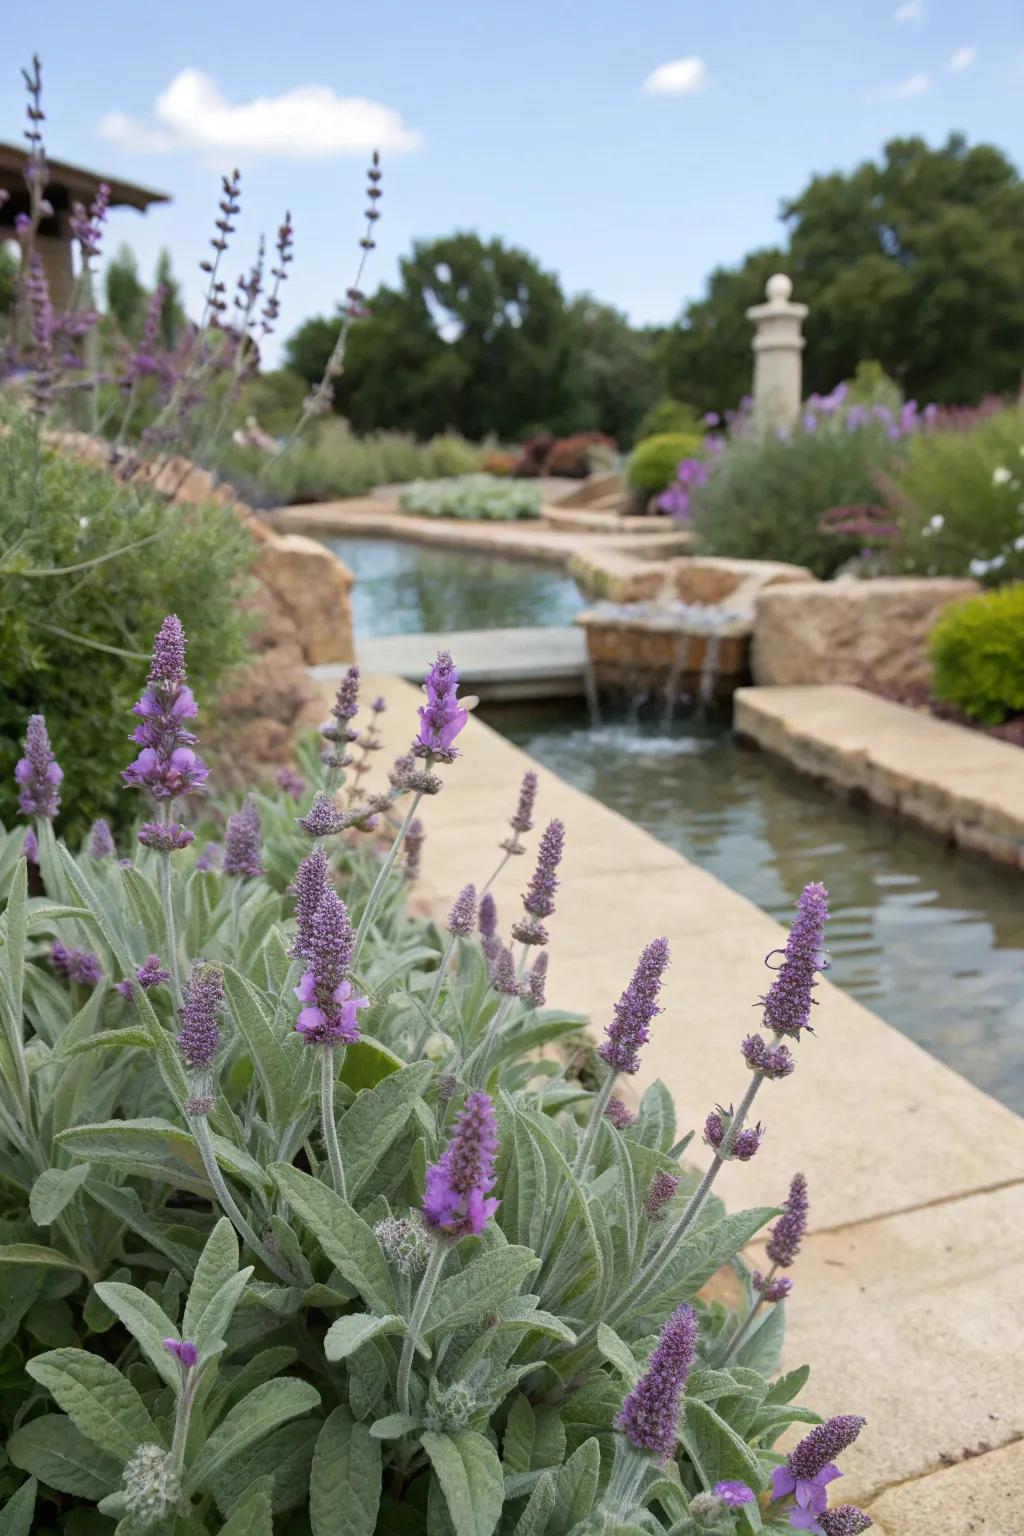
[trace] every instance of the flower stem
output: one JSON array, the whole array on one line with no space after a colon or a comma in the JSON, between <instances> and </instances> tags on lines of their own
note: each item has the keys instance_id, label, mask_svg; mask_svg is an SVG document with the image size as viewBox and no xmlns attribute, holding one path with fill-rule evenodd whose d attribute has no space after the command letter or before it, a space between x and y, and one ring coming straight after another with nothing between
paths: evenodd
<instances>
[{"instance_id":1,"label":"flower stem","mask_svg":"<svg viewBox=\"0 0 1024 1536\"><path fill-rule=\"evenodd\" d=\"M328 1044L320 1046L321 1054L321 1116L323 1140L326 1148L335 1192L343 1199L347 1199L346 1184L338 1136L334 1105L335 1079L334 1047Z\"/></svg>"},{"instance_id":2,"label":"flower stem","mask_svg":"<svg viewBox=\"0 0 1024 1536\"><path fill-rule=\"evenodd\" d=\"M182 1001L175 915L174 909L171 853L167 851L160 854L160 871L161 889L164 908L169 967L171 974L171 984L176 1009L180 1009ZM161 820L165 826L171 823L171 801L163 802L161 810Z\"/></svg>"},{"instance_id":3,"label":"flower stem","mask_svg":"<svg viewBox=\"0 0 1024 1536\"><path fill-rule=\"evenodd\" d=\"M188 1371L185 1381L176 1403L175 1418L170 1460L172 1472L179 1478L182 1474L190 1420L198 1383L198 1372L193 1368Z\"/></svg>"},{"instance_id":4,"label":"flower stem","mask_svg":"<svg viewBox=\"0 0 1024 1536\"><path fill-rule=\"evenodd\" d=\"M206 1174L219 1204L234 1226L239 1235L250 1248L285 1285L301 1289L301 1283L265 1244L261 1241L235 1201L229 1189L218 1165L206 1116L188 1116L188 1122L198 1145Z\"/></svg>"},{"instance_id":5,"label":"flower stem","mask_svg":"<svg viewBox=\"0 0 1024 1536\"><path fill-rule=\"evenodd\" d=\"M590 1115L573 1164L572 1172L577 1181L582 1183L605 1111L608 1105L617 1076L615 1068L609 1068L605 1080L591 1101ZM567 1189L563 1186L560 1190L542 1239L539 1254L542 1264L546 1261L552 1244L563 1220L568 1199Z\"/></svg>"},{"instance_id":6,"label":"flower stem","mask_svg":"<svg viewBox=\"0 0 1024 1536\"><path fill-rule=\"evenodd\" d=\"M432 990L426 1006L427 1015L432 1015L437 1003L449 965L455 949L456 936L452 934L439 962ZM433 1029L432 1020L428 1017L413 1052L413 1059L417 1060L422 1056Z\"/></svg>"},{"instance_id":7,"label":"flower stem","mask_svg":"<svg viewBox=\"0 0 1024 1536\"><path fill-rule=\"evenodd\" d=\"M417 792L412 799L403 821L378 874L365 905L356 934L352 953L351 968L355 967L361 948L380 902L385 885L393 867L422 797L422 792Z\"/></svg>"},{"instance_id":8,"label":"flower stem","mask_svg":"<svg viewBox=\"0 0 1024 1536\"><path fill-rule=\"evenodd\" d=\"M448 1251L448 1244L440 1237L436 1242L420 1282L404 1340L397 1381L397 1397L400 1413L410 1414L410 1380L414 1353L425 1317L441 1274Z\"/></svg>"},{"instance_id":9,"label":"flower stem","mask_svg":"<svg viewBox=\"0 0 1024 1536\"><path fill-rule=\"evenodd\" d=\"M731 1358L735 1355L750 1332L756 1317L765 1300L763 1290L755 1300L747 1316L727 1346L721 1358L722 1366L726 1365ZM768 1286L775 1275L779 1266L774 1264L765 1278L764 1286Z\"/></svg>"}]
</instances>

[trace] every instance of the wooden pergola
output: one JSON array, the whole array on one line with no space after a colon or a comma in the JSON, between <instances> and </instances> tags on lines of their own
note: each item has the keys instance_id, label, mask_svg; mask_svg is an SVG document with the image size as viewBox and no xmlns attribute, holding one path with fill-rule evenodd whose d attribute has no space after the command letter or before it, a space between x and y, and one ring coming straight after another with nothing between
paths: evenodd
<instances>
[{"instance_id":1,"label":"wooden pergola","mask_svg":"<svg viewBox=\"0 0 1024 1536\"><path fill-rule=\"evenodd\" d=\"M169 202L168 194L143 187L47 157L49 177L45 195L55 211L40 223L35 244L44 263L52 302L58 307L65 307L71 296L74 280L69 215L74 202L89 206L103 182L110 188L110 207L127 206L145 212L151 204ZM29 212L29 197L24 177L28 156L24 148L0 141L0 188L8 193L8 199L0 205L0 242L12 232L17 214Z\"/></svg>"}]
</instances>

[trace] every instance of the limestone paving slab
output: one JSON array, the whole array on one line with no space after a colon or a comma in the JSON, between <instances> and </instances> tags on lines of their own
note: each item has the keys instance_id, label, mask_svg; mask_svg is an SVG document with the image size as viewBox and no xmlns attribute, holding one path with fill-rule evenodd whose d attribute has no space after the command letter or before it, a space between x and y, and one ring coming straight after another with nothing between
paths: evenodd
<instances>
[{"instance_id":1,"label":"limestone paving slab","mask_svg":"<svg viewBox=\"0 0 1024 1536\"><path fill-rule=\"evenodd\" d=\"M892 1488L873 1501L869 1508L878 1536L1019 1536L1024 1528L1024 1440Z\"/></svg>"},{"instance_id":2,"label":"limestone paving slab","mask_svg":"<svg viewBox=\"0 0 1024 1536\"><path fill-rule=\"evenodd\" d=\"M392 673L411 681L421 679L440 649L454 650L458 657L463 690L487 699L513 697L577 697L583 695L587 645L583 634L573 626L506 628L463 631L454 634L432 633L362 638L357 645L357 660L367 671ZM327 681L340 675L339 669L321 668L314 675Z\"/></svg>"}]
</instances>

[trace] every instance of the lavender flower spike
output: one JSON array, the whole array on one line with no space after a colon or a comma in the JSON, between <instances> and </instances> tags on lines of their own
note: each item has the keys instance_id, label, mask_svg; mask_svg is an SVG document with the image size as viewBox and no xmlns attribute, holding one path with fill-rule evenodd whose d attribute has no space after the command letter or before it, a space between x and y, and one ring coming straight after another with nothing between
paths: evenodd
<instances>
[{"instance_id":1,"label":"lavender flower spike","mask_svg":"<svg viewBox=\"0 0 1024 1536\"><path fill-rule=\"evenodd\" d=\"M344 831L348 824L347 819L337 808L332 797L322 791L318 791L308 812L298 823L301 828L315 838L323 838Z\"/></svg>"},{"instance_id":2,"label":"lavender flower spike","mask_svg":"<svg viewBox=\"0 0 1024 1536\"><path fill-rule=\"evenodd\" d=\"M425 1224L454 1241L466 1235L480 1235L500 1203L488 1194L495 1184L495 1159L498 1147L497 1128L493 1105L488 1093L477 1091L469 1093L454 1132L440 1161L427 1169L423 1213Z\"/></svg>"},{"instance_id":3,"label":"lavender flower spike","mask_svg":"<svg viewBox=\"0 0 1024 1536\"><path fill-rule=\"evenodd\" d=\"M428 703L419 709L420 729L412 745L412 752L416 756L447 763L453 762L459 753L453 743L468 721L468 712L457 697L459 673L449 652L441 651L423 681Z\"/></svg>"},{"instance_id":4,"label":"lavender flower spike","mask_svg":"<svg viewBox=\"0 0 1024 1536\"><path fill-rule=\"evenodd\" d=\"M63 778L63 772L55 759L42 714L36 714L29 717L24 741L25 754L15 765L15 778L19 788L19 810L23 816L39 816L52 819L60 807L59 786Z\"/></svg>"},{"instance_id":5,"label":"lavender flower spike","mask_svg":"<svg viewBox=\"0 0 1024 1536\"><path fill-rule=\"evenodd\" d=\"M546 1000L546 983L549 960L547 951L541 951L537 956L532 965L527 978L529 993L533 1006L538 1009L543 1008Z\"/></svg>"},{"instance_id":6,"label":"lavender flower spike","mask_svg":"<svg viewBox=\"0 0 1024 1536\"><path fill-rule=\"evenodd\" d=\"M828 892L822 884L812 883L805 887L797 903L797 916L791 928L775 981L762 1001L764 1006L764 1023L776 1033L798 1038L804 1030L814 1033L809 1023L811 1007L817 1001L810 996L817 984L815 977L827 964L823 949L825 923L828 919Z\"/></svg>"},{"instance_id":7,"label":"lavender flower spike","mask_svg":"<svg viewBox=\"0 0 1024 1536\"><path fill-rule=\"evenodd\" d=\"M807 1228L809 1206L805 1176L799 1172L794 1175L790 1185L788 1197L783 1206L785 1214L778 1219L772 1229L766 1251L768 1257L777 1268L787 1269L796 1257Z\"/></svg>"},{"instance_id":8,"label":"lavender flower spike","mask_svg":"<svg viewBox=\"0 0 1024 1536\"><path fill-rule=\"evenodd\" d=\"M662 1010L657 1001L664 972L669 962L670 953L667 938L658 938L645 948L639 959L631 981L615 1007L612 1022L606 1027L605 1036L598 1053L614 1072L636 1073L639 1067L639 1049L648 1041L651 1022Z\"/></svg>"},{"instance_id":9,"label":"lavender flower spike","mask_svg":"<svg viewBox=\"0 0 1024 1536\"><path fill-rule=\"evenodd\" d=\"M532 829L533 823L532 819L538 786L538 776L532 769L524 774L515 811L509 823L513 830L513 835L502 842L499 846L508 854L518 854L524 851L518 838Z\"/></svg>"},{"instance_id":10,"label":"lavender flower spike","mask_svg":"<svg viewBox=\"0 0 1024 1536\"><path fill-rule=\"evenodd\" d=\"M327 857L321 848L316 848L302 860L298 867L294 883L295 909L297 931L289 952L294 957L312 960L313 923L322 900L331 887Z\"/></svg>"},{"instance_id":11,"label":"lavender flower spike","mask_svg":"<svg viewBox=\"0 0 1024 1536\"><path fill-rule=\"evenodd\" d=\"M676 1309L664 1325L645 1372L627 1397L616 1421L617 1426L637 1449L649 1452L661 1461L667 1460L675 1450L680 1403L687 1378L694 1364L699 1328L694 1308L684 1305Z\"/></svg>"},{"instance_id":12,"label":"lavender flower spike","mask_svg":"<svg viewBox=\"0 0 1024 1536\"><path fill-rule=\"evenodd\" d=\"M773 1502L794 1495L796 1507L790 1521L796 1528L814 1530L814 1519L827 1509L827 1484L842 1476L833 1459L854 1443L866 1421L860 1416L844 1415L834 1417L815 1427L790 1453L785 1463L773 1469L771 1489Z\"/></svg>"},{"instance_id":13,"label":"lavender flower spike","mask_svg":"<svg viewBox=\"0 0 1024 1536\"><path fill-rule=\"evenodd\" d=\"M426 836L425 829L421 821L414 819L407 829L403 847L403 872L406 880L412 885L419 877L421 870L422 851Z\"/></svg>"},{"instance_id":14,"label":"lavender flower spike","mask_svg":"<svg viewBox=\"0 0 1024 1536\"><path fill-rule=\"evenodd\" d=\"M676 1194L680 1181L680 1176L660 1169L653 1177L644 1201L645 1212L650 1219L656 1218L662 1209Z\"/></svg>"},{"instance_id":15,"label":"lavender flower spike","mask_svg":"<svg viewBox=\"0 0 1024 1536\"><path fill-rule=\"evenodd\" d=\"M132 711L141 720L132 733L132 740L142 748L137 758L122 773L126 787L148 790L154 799L165 801L184 795L202 792L209 774L207 766L194 750L196 738L183 722L195 717L198 712L193 695L185 680L185 634L176 615L169 615L163 622L155 640L147 687ZM151 840L145 846L159 846Z\"/></svg>"},{"instance_id":16,"label":"lavender flower spike","mask_svg":"<svg viewBox=\"0 0 1024 1536\"><path fill-rule=\"evenodd\" d=\"M495 899L489 892L485 892L480 901L478 916L478 926L481 936L483 953L490 960L494 959L501 942L497 936L498 914Z\"/></svg>"},{"instance_id":17,"label":"lavender flower spike","mask_svg":"<svg viewBox=\"0 0 1024 1536\"><path fill-rule=\"evenodd\" d=\"M185 998L181 1011L181 1028L176 1038L176 1043L187 1066L195 1070L209 1072L220 1045L220 1032L216 1016L223 1002L223 988L221 970L215 965L200 961L195 964L185 987Z\"/></svg>"},{"instance_id":18,"label":"lavender flower spike","mask_svg":"<svg viewBox=\"0 0 1024 1536\"><path fill-rule=\"evenodd\" d=\"M818 1517L818 1523L825 1536L859 1536L874 1525L871 1517L855 1506L846 1504L821 1512Z\"/></svg>"},{"instance_id":19,"label":"lavender flower spike","mask_svg":"<svg viewBox=\"0 0 1024 1536\"><path fill-rule=\"evenodd\" d=\"M300 979L294 995L305 1005L299 1014L295 1028L307 1043L333 1046L355 1043L360 1037L357 1011L370 1005L368 998L356 996L347 974L352 956L354 935L345 905L331 888L327 888L311 924L309 947L309 968Z\"/></svg>"},{"instance_id":20,"label":"lavender flower spike","mask_svg":"<svg viewBox=\"0 0 1024 1536\"><path fill-rule=\"evenodd\" d=\"M547 943L548 935L542 920L555 912L554 896L559 884L557 872L564 848L565 828L561 820L555 819L548 824L540 840L536 867L523 897L523 903L528 915L513 926L512 937L525 944L543 945Z\"/></svg>"},{"instance_id":21,"label":"lavender flower spike","mask_svg":"<svg viewBox=\"0 0 1024 1536\"><path fill-rule=\"evenodd\" d=\"M106 859L114 856L116 852L115 846L109 825L105 819L100 818L93 822L91 829L88 850L91 857L95 859Z\"/></svg>"},{"instance_id":22,"label":"lavender flower spike","mask_svg":"<svg viewBox=\"0 0 1024 1536\"><path fill-rule=\"evenodd\" d=\"M261 821L259 811L251 797L247 797L240 810L228 818L225 839L225 854L223 868L225 874L242 878L256 878L264 873L261 857Z\"/></svg>"},{"instance_id":23,"label":"lavender flower spike","mask_svg":"<svg viewBox=\"0 0 1024 1536\"><path fill-rule=\"evenodd\" d=\"M72 982L87 986L97 986L102 979L102 966L98 957L91 952L77 948L68 948L56 940L51 947L50 958L54 968Z\"/></svg>"},{"instance_id":24,"label":"lavender flower spike","mask_svg":"<svg viewBox=\"0 0 1024 1536\"><path fill-rule=\"evenodd\" d=\"M454 936L468 936L473 932L476 916L476 887L470 884L463 888L455 900L450 910L447 924L448 932Z\"/></svg>"}]
</instances>

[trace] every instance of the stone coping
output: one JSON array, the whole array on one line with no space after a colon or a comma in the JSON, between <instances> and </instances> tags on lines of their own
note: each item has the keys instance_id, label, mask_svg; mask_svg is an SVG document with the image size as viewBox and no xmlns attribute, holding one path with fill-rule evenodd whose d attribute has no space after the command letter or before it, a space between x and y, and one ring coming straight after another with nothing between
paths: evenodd
<instances>
[{"instance_id":1,"label":"stone coping","mask_svg":"<svg viewBox=\"0 0 1024 1536\"><path fill-rule=\"evenodd\" d=\"M836 789L864 794L873 801L959 845L1024 869L1024 753L1019 747L879 697L855 686L748 687L736 692L734 723L737 733Z\"/></svg>"},{"instance_id":2,"label":"stone coping","mask_svg":"<svg viewBox=\"0 0 1024 1536\"><path fill-rule=\"evenodd\" d=\"M576 551L600 549L619 550L648 560L685 551L690 538L686 532L626 531L619 533L573 532L544 527L544 518L513 523L477 522L423 518L401 512L396 503L370 497L280 508L264 514L265 520L278 532L296 532L324 539L334 536L361 535L392 537L437 547L478 550L498 556L531 559L567 568Z\"/></svg>"},{"instance_id":3,"label":"stone coping","mask_svg":"<svg viewBox=\"0 0 1024 1536\"><path fill-rule=\"evenodd\" d=\"M768 1131L755 1161L727 1166L717 1186L731 1207L783 1199L793 1170L803 1168L811 1186L811 1235L795 1265L785 1366L809 1360L814 1370L805 1400L824 1411L865 1413L869 1426L843 1461L842 1499L870 1507L884 1536L962 1536L973 1528L997 1536L1021 1530L1011 1486L1024 1496L1024 1406L1011 1396L1009 1362L1024 1354L1024 1323L1017 1293L1024 1254L1024 1123L827 981L821 982L814 1039L800 1044L794 1077L765 1087L756 1108ZM756 1022L752 1006L766 988L765 956L785 940L782 928L750 902L606 807L565 783L477 720L460 737L463 757L443 773L445 789L421 809L427 836L419 900L440 920L462 884L485 881L496 864L522 771L533 766L539 777L538 828L555 815L567 823L567 846L552 933L549 1003L589 1014L603 1028L645 942L664 932L673 948L664 1001L634 1089L660 1075L675 1097L681 1129L701 1124L712 1104L738 1098L746 1083L737 1044ZM364 678L365 694L383 693L390 706L383 718L390 753L406 750L420 695L397 678ZM504 928L512 921L533 862L530 856L509 863L494 887Z\"/></svg>"}]
</instances>

